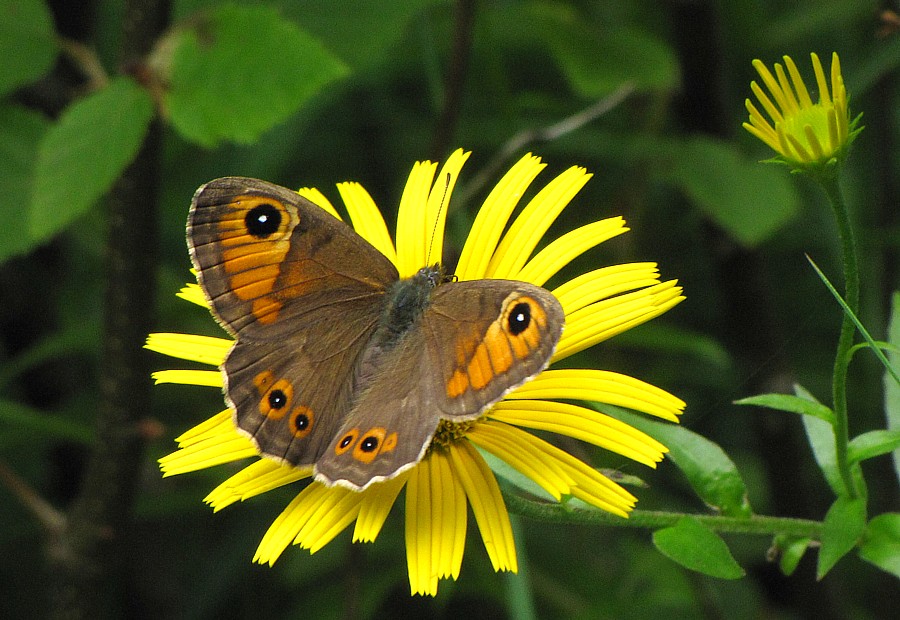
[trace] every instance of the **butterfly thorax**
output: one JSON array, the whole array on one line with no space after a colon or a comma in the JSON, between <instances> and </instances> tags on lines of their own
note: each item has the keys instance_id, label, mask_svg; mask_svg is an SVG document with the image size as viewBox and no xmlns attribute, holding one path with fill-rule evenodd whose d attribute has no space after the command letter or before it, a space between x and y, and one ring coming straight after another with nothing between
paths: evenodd
<instances>
[{"instance_id":1,"label":"butterfly thorax","mask_svg":"<svg viewBox=\"0 0 900 620\"><path fill-rule=\"evenodd\" d=\"M392 284L387 291L387 303L379 321L379 325L372 342L384 349L390 349L413 327L431 303L432 294L435 288L447 280L439 264L428 267L423 267L412 277L400 280Z\"/></svg>"}]
</instances>

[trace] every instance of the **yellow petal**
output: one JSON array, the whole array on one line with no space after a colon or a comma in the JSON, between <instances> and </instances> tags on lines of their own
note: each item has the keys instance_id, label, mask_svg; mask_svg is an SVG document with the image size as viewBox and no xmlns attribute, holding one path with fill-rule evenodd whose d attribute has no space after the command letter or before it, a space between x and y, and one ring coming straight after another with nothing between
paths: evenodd
<instances>
[{"instance_id":1,"label":"yellow petal","mask_svg":"<svg viewBox=\"0 0 900 620\"><path fill-rule=\"evenodd\" d=\"M655 262L620 264L602 268L580 275L554 289L553 293L560 302L566 314L569 315L591 304L626 292L659 284L659 273Z\"/></svg>"},{"instance_id":2,"label":"yellow petal","mask_svg":"<svg viewBox=\"0 0 900 620\"><path fill-rule=\"evenodd\" d=\"M487 552L495 571L506 570L517 573L517 562L509 517L494 475L482 458L470 443L464 441L451 443L448 450L455 475L465 491Z\"/></svg>"},{"instance_id":3,"label":"yellow petal","mask_svg":"<svg viewBox=\"0 0 900 620\"><path fill-rule=\"evenodd\" d=\"M563 235L549 244L529 261L516 276L516 279L542 286L554 275L573 260L588 250L611 238L629 231L625 224L624 218L616 217L602 220L583 226Z\"/></svg>"},{"instance_id":4,"label":"yellow petal","mask_svg":"<svg viewBox=\"0 0 900 620\"><path fill-rule=\"evenodd\" d=\"M552 432L573 437L617 453L654 468L667 450L664 445L638 430L620 421L590 409L571 404L546 401L522 400L524 401L501 401L488 413L489 417L517 426Z\"/></svg>"},{"instance_id":5,"label":"yellow petal","mask_svg":"<svg viewBox=\"0 0 900 620\"><path fill-rule=\"evenodd\" d=\"M358 183L345 182L337 185L339 191L350 216L354 229L364 238L396 265L397 261L397 255L386 224L382 215L369 193Z\"/></svg>"},{"instance_id":6,"label":"yellow petal","mask_svg":"<svg viewBox=\"0 0 900 620\"><path fill-rule=\"evenodd\" d=\"M532 380L514 390L506 396L506 400L535 399L584 400L611 404L629 408L675 422L686 406L684 401L657 387L629 376L614 372L591 369L551 369L543 372Z\"/></svg>"},{"instance_id":7,"label":"yellow petal","mask_svg":"<svg viewBox=\"0 0 900 620\"><path fill-rule=\"evenodd\" d=\"M221 372L217 371L189 370L171 370L164 370L155 372L151 375L157 385L166 383L177 384L182 384L221 388L223 385L223 378Z\"/></svg>"},{"instance_id":8,"label":"yellow petal","mask_svg":"<svg viewBox=\"0 0 900 620\"><path fill-rule=\"evenodd\" d=\"M147 349L173 357L218 366L222 364L234 341L221 338L175 333L153 333L148 336L145 346Z\"/></svg>"},{"instance_id":9,"label":"yellow petal","mask_svg":"<svg viewBox=\"0 0 900 620\"><path fill-rule=\"evenodd\" d=\"M541 163L540 158L528 153L515 163L491 191L476 215L470 231L467 237L456 268L456 274L460 281L485 278L490 259L494 254L502 234L513 211L522 195L534 179L546 165Z\"/></svg>"},{"instance_id":10,"label":"yellow petal","mask_svg":"<svg viewBox=\"0 0 900 620\"><path fill-rule=\"evenodd\" d=\"M677 286L675 281L668 281L658 285L591 304L566 316L566 326L552 360L557 361L643 323L664 313L682 301L681 288Z\"/></svg>"},{"instance_id":11,"label":"yellow petal","mask_svg":"<svg viewBox=\"0 0 900 620\"><path fill-rule=\"evenodd\" d=\"M299 468L288 466L267 458L262 458L249 465L227 479L208 494L204 501L212 507L216 512L235 502L245 500L282 486L312 476L312 467Z\"/></svg>"},{"instance_id":12,"label":"yellow petal","mask_svg":"<svg viewBox=\"0 0 900 620\"><path fill-rule=\"evenodd\" d=\"M536 246L561 212L592 176L582 167L573 166L548 183L529 203L515 220L501 241L487 268L486 277L515 279L518 273L531 255Z\"/></svg>"},{"instance_id":13,"label":"yellow petal","mask_svg":"<svg viewBox=\"0 0 900 620\"><path fill-rule=\"evenodd\" d=\"M337 219L342 221L342 219L339 213L328 199L322 192L315 188L306 187L298 190L298 194L324 210Z\"/></svg>"},{"instance_id":14,"label":"yellow petal","mask_svg":"<svg viewBox=\"0 0 900 620\"><path fill-rule=\"evenodd\" d=\"M407 180L398 209L396 242L397 246L397 267L401 277L405 278L414 275L421 267L425 266L427 249L426 245L427 213L428 199L437 167L436 163L425 161L415 163Z\"/></svg>"},{"instance_id":15,"label":"yellow petal","mask_svg":"<svg viewBox=\"0 0 900 620\"><path fill-rule=\"evenodd\" d=\"M395 477L380 483L373 484L363 492L363 497L353 536L353 542L372 542L377 537L395 502L400 491L406 483L410 474L409 469Z\"/></svg>"},{"instance_id":16,"label":"yellow petal","mask_svg":"<svg viewBox=\"0 0 900 620\"><path fill-rule=\"evenodd\" d=\"M200 306L209 308L205 295L199 285L195 283L187 283L176 295L180 298Z\"/></svg>"}]
</instances>

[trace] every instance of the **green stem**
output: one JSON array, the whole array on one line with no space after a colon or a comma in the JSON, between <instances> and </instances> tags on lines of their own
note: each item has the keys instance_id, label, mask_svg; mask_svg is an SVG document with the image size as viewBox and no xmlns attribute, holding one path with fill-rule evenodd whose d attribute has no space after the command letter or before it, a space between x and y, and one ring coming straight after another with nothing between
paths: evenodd
<instances>
[{"instance_id":1,"label":"green stem","mask_svg":"<svg viewBox=\"0 0 900 620\"><path fill-rule=\"evenodd\" d=\"M571 508L561 504L534 501L512 493L504 493L504 499L510 512L535 520L548 522L640 528L653 530L674 525L683 517L693 517L712 530L718 532L771 536L782 535L815 539L820 539L823 525L821 521L753 515L749 517L734 517L711 515L698 515L686 513L634 510L627 519L603 511Z\"/></svg>"},{"instance_id":2,"label":"green stem","mask_svg":"<svg viewBox=\"0 0 900 620\"><path fill-rule=\"evenodd\" d=\"M835 359L833 373L833 406L835 417L834 427L836 456L836 465L849 497L854 498L859 495L853 480L848 459L849 429L846 390L847 375L855 329L851 318L844 312ZM830 201L838 227L841 244L845 284L845 301L853 313L858 315L859 307L859 276L855 241L851 223L838 180L837 167L831 166L828 172L817 176Z\"/></svg>"}]
</instances>

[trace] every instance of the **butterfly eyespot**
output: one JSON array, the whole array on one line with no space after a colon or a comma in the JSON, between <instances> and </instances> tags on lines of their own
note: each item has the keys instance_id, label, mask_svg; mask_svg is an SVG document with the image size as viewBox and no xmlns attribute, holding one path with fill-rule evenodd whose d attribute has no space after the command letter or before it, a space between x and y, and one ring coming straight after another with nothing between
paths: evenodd
<instances>
[{"instance_id":1,"label":"butterfly eyespot","mask_svg":"<svg viewBox=\"0 0 900 620\"><path fill-rule=\"evenodd\" d=\"M385 428L381 427L373 427L364 434L356 445L353 450L353 457L357 460L364 463L371 463L377 456L380 452L380 448L387 433Z\"/></svg>"},{"instance_id":2,"label":"butterfly eyespot","mask_svg":"<svg viewBox=\"0 0 900 620\"><path fill-rule=\"evenodd\" d=\"M280 227L282 216L280 211L275 205L268 203L263 203L254 207L248 211L245 217L245 224L249 233L255 237L262 239L268 237L277 231Z\"/></svg>"},{"instance_id":3,"label":"butterfly eyespot","mask_svg":"<svg viewBox=\"0 0 900 620\"><path fill-rule=\"evenodd\" d=\"M260 413L272 419L280 419L289 411L293 397L293 387L291 383L284 379L280 379L272 383L273 376L269 372L257 375L256 382L257 388L261 393L265 388L269 388L262 395L259 405Z\"/></svg>"},{"instance_id":4,"label":"butterfly eyespot","mask_svg":"<svg viewBox=\"0 0 900 620\"><path fill-rule=\"evenodd\" d=\"M286 406L287 402L287 396L283 391L275 389L277 390L273 390L269 393L268 400L269 406L273 409L278 410Z\"/></svg>"},{"instance_id":5,"label":"butterfly eyespot","mask_svg":"<svg viewBox=\"0 0 900 620\"><path fill-rule=\"evenodd\" d=\"M345 454L355 442L359 435L359 430L355 428L347 432L339 441L335 447L335 453L338 455Z\"/></svg>"},{"instance_id":6,"label":"butterfly eyespot","mask_svg":"<svg viewBox=\"0 0 900 620\"><path fill-rule=\"evenodd\" d=\"M531 322L531 306L525 302L519 302L514 305L508 314L507 322L509 331L512 335L517 336L528 328Z\"/></svg>"},{"instance_id":7,"label":"butterfly eyespot","mask_svg":"<svg viewBox=\"0 0 900 620\"><path fill-rule=\"evenodd\" d=\"M303 406L298 406L292 411L289 423L291 431L296 438L302 438L307 436L312 431L314 424L314 412L309 407Z\"/></svg>"}]
</instances>

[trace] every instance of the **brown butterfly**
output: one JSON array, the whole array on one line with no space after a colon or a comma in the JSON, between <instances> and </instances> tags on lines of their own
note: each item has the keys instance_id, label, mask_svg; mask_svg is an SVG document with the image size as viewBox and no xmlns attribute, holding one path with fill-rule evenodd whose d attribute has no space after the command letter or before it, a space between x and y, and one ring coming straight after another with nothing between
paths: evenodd
<instances>
[{"instance_id":1,"label":"brown butterfly","mask_svg":"<svg viewBox=\"0 0 900 620\"><path fill-rule=\"evenodd\" d=\"M476 419L492 404L546 367L561 335L565 315L557 299L545 289L519 281L495 280L454 281L436 266L423 268L409 279L400 279L395 265L347 225L291 190L256 179L231 177L214 180L199 188L192 201L186 236L200 284L217 319L236 340L223 365L226 401L234 409L236 426L252 438L262 454L296 466L313 466L317 481L358 489L395 476L422 459L442 418L455 422Z\"/></svg>"}]
</instances>

